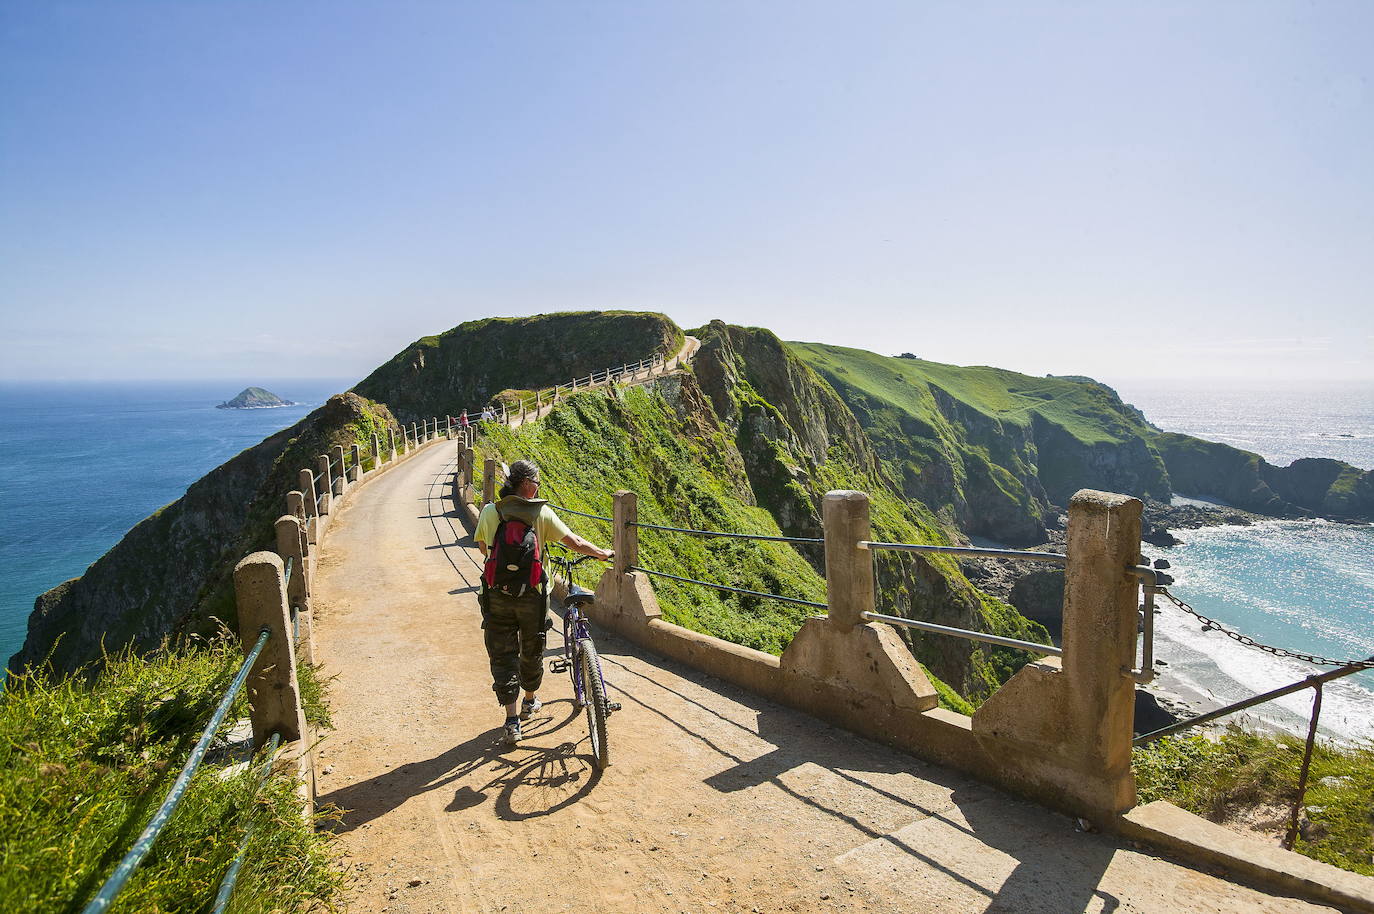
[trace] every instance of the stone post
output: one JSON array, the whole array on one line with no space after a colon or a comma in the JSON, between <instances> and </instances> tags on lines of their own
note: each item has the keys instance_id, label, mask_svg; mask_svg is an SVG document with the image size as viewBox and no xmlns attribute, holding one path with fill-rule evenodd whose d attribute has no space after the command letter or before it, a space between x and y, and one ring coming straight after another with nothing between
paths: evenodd
<instances>
[{"instance_id":1,"label":"stone post","mask_svg":"<svg viewBox=\"0 0 1374 914\"><path fill-rule=\"evenodd\" d=\"M332 479L338 495L341 497L347 489L347 472L344 460L344 449L342 445L337 445L333 448L332 455L332 460L338 464L339 468L339 474Z\"/></svg>"},{"instance_id":2,"label":"stone post","mask_svg":"<svg viewBox=\"0 0 1374 914\"><path fill-rule=\"evenodd\" d=\"M613 568L616 575L623 575L629 573L629 567L638 564L638 528L632 525L637 523L637 494L627 490L618 490L614 496L613 523L613 548L615 553Z\"/></svg>"},{"instance_id":3,"label":"stone post","mask_svg":"<svg viewBox=\"0 0 1374 914\"><path fill-rule=\"evenodd\" d=\"M832 627L845 632L855 625L864 624L861 613L874 610L875 598L872 554L868 549L858 547L857 543L871 539L869 496L859 491L838 490L828 492L823 498L823 518L825 545L825 564L827 584L828 618Z\"/></svg>"},{"instance_id":4,"label":"stone post","mask_svg":"<svg viewBox=\"0 0 1374 914\"><path fill-rule=\"evenodd\" d=\"M372 457L374 464L374 471L381 468L383 464L381 441L378 435L374 434L371 441L372 447Z\"/></svg>"},{"instance_id":5,"label":"stone post","mask_svg":"<svg viewBox=\"0 0 1374 914\"><path fill-rule=\"evenodd\" d=\"M453 437L453 426L452 417L446 414L445 419L445 438L451 440Z\"/></svg>"},{"instance_id":6,"label":"stone post","mask_svg":"<svg viewBox=\"0 0 1374 914\"><path fill-rule=\"evenodd\" d=\"M431 425L431 433L428 440L436 440L439 436L439 423L437 417L431 417L432 420Z\"/></svg>"},{"instance_id":7,"label":"stone post","mask_svg":"<svg viewBox=\"0 0 1374 914\"><path fill-rule=\"evenodd\" d=\"M497 462L494 458L486 458L484 464L483 505L489 504L495 501L496 486L495 482Z\"/></svg>"},{"instance_id":8,"label":"stone post","mask_svg":"<svg viewBox=\"0 0 1374 914\"><path fill-rule=\"evenodd\" d=\"M279 733L284 742L302 740L307 733L296 674L296 657L292 638L282 560L272 552L257 552L245 557L235 568L233 575L239 630L247 654L265 627L271 633L249 676L247 683L255 745L264 745L273 732Z\"/></svg>"},{"instance_id":9,"label":"stone post","mask_svg":"<svg viewBox=\"0 0 1374 914\"><path fill-rule=\"evenodd\" d=\"M542 391L536 391L536 415L541 411L543 406L542 395Z\"/></svg>"},{"instance_id":10,"label":"stone post","mask_svg":"<svg viewBox=\"0 0 1374 914\"><path fill-rule=\"evenodd\" d=\"M317 458L318 476L321 488L319 514L326 515L330 513L331 509L333 487L330 466L330 457L326 454L322 454Z\"/></svg>"},{"instance_id":11,"label":"stone post","mask_svg":"<svg viewBox=\"0 0 1374 914\"><path fill-rule=\"evenodd\" d=\"M313 635L310 615L309 584L304 553L299 549L300 531L298 521L289 515L284 515L275 522L277 551L284 564L289 557L292 563L292 575L286 582L286 596L288 608L296 610L297 624L292 634L296 639L298 652L307 662L314 663Z\"/></svg>"},{"instance_id":12,"label":"stone post","mask_svg":"<svg viewBox=\"0 0 1374 914\"><path fill-rule=\"evenodd\" d=\"M465 498L469 501L474 479L475 451L468 446L463 448L461 461L462 483Z\"/></svg>"},{"instance_id":13,"label":"stone post","mask_svg":"<svg viewBox=\"0 0 1374 914\"><path fill-rule=\"evenodd\" d=\"M526 407L525 402L522 397L520 401L520 425L524 425L526 418Z\"/></svg>"},{"instance_id":14,"label":"stone post","mask_svg":"<svg viewBox=\"0 0 1374 914\"><path fill-rule=\"evenodd\" d=\"M1067 534L1062 667L1066 680L1071 732L1065 736L1082 747L1084 768L1101 773L1105 793L1101 805L1118 813L1135 804L1135 789L1130 767L1134 706L1134 683L1128 674L1134 665L1138 627L1137 580L1125 570L1137 564L1139 555L1142 503L1133 497L1083 489L1070 498Z\"/></svg>"},{"instance_id":15,"label":"stone post","mask_svg":"<svg viewBox=\"0 0 1374 914\"><path fill-rule=\"evenodd\" d=\"M395 428L388 428L389 452L388 461L394 461L397 456L397 437Z\"/></svg>"},{"instance_id":16,"label":"stone post","mask_svg":"<svg viewBox=\"0 0 1374 914\"><path fill-rule=\"evenodd\" d=\"M288 491L286 498L287 513L296 518L304 528L307 522L305 512L303 493L297 490Z\"/></svg>"}]
</instances>

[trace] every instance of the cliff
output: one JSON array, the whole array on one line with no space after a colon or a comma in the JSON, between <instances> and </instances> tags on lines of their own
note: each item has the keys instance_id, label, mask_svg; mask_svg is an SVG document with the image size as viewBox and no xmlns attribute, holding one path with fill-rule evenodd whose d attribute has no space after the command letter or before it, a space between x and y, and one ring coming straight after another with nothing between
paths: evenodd
<instances>
[{"instance_id":1,"label":"cliff","mask_svg":"<svg viewBox=\"0 0 1374 914\"><path fill-rule=\"evenodd\" d=\"M670 357L678 352L683 342L683 332L665 315L646 312L570 312L522 318L493 318L467 322L436 336L425 337L411 344L353 388L361 396L387 404L397 418L406 423L484 405L505 389L530 390L557 384L660 353Z\"/></svg>"},{"instance_id":2,"label":"cliff","mask_svg":"<svg viewBox=\"0 0 1374 914\"><path fill-rule=\"evenodd\" d=\"M1135 408L1125 405L1113 390L1092 380L1069 377L1039 378L995 368L954 366L907 357L890 358L864 351L813 343L788 343L792 351L825 378L857 418L906 497L918 500L965 533L1015 545L1044 543L1047 523L1079 488L1090 487L1168 501L1171 493L1168 473L1153 440L1156 433Z\"/></svg>"},{"instance_id":3,"label":"cliff","mask_svg":"<svg viewBox=\"0 0 1374 914\"><path fill-rule=\"evenodd\" d=\"M1343 462L1324 458L1303 458L1285 467L1276 467L1257 454L1226 445L1176 433L1160 433L1155 439L1174 486L1181 494L1219 500L1239 508L1275 517L1319 516L1342 521L1374 521L1374 471L1365 471Z\"/></svg>"}]
</instances>

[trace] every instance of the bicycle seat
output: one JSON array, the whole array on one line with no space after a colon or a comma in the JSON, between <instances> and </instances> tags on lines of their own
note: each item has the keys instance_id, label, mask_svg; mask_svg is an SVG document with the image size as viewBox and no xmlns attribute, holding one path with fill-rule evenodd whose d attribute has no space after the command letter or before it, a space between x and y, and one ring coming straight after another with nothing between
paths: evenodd
<instances>
[{"instance_id":1,"label":"bicycle seat","mask_svg":"<svg viewBox=\"0 0 1374 914\"><path fill-rule=\"evenodd\" d=\"M565 600L565 605L585 606L595 603L595 594L580 587L575 584L570 587Z\"/></svg>"}]
</instances>

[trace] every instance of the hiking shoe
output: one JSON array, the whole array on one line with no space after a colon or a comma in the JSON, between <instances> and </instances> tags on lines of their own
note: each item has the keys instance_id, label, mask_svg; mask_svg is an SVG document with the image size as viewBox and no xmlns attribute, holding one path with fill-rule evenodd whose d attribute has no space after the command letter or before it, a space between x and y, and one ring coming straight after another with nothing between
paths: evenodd
<instances>
[{"instance_id":1,"label":"hiking shoe","mask_svg":"<svg viewBox=\"0 0 1374 914\"><path fill-rule=\"evenodd\" d=\"M518 718L512 718L505 723L503 733L503 742L509 746L516 746L522 737L522 730Z\"/></svg>"},{"instance_id":2,"label":"hiking shoe","mask_svg":"<svg viewBox=\"0 0 1374 914\"><path fill-rule=\"evenodd\" d=\"M520 718L527 720L542 707L542 702L537 698L523 700L520 709Z\"/></svg>"}]
</instances>

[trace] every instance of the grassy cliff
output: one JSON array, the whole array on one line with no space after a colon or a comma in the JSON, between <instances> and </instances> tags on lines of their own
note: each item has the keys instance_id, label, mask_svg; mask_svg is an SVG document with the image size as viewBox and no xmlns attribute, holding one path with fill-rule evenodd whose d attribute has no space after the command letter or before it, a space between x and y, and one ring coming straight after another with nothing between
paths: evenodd
<instances>
[{"instance_id":1,"label":"grassy cliff","mask_svg":"<svg viewBox=\"0 0 1374 914\"><path fill-rule=\"evenodd\" d=\"M441 334L425 337L411 344L355 386L354 391L367 398L387 404L400 421L407 423L484 405L505 389L530 390L567 382L571 379L649 357L656 353L673 356L683 344L683 332L665 315L647 312L608 311L604 312L570 312L519 318L491 318L467 322Z\"/></svg>"},{"instance_id":2,"label":"grassy cliff","mask_svg":"<svg viewBox=\"0 0 1374 914\"><path fill-rule=\"evenodd\" d=\"M641 521L672 526L776 535L820 536L820 498L831 489L860 489L870 493L876 535L898 541L948 543L947 533L932 515L900 496L888 482L857 421L831 389L766 331L715 324L696 332L704 341L694 372L664 379L650 387L574 396L554 410L542 423L512 432L498 427L485 445L504 461L533 456L543 468L547 498L572 510L609 516L613 491L623 488L637 492ZM642 531L641 562L645 567L687 577L823 602L822 552L818 548ZM972 587L951 561L885 553L879 559L880 606L883 610L1035 640L1047 640L1043 629ZM668 621L776 654L780 652L812 609L753 597L734 595L660 578L653 581ZM967 709L955 691L977 702L1027 659L1017 652L975 647L959 640L918 638L911 643L916 656L943 682L947 704ZM604 543L612 538L608 523L570 517L576 530Z\"/></svg>"},{"instance_id":3,"label":"grassy cliff","mask_svg":"<svg viewBox=\"0 0 1374 914\"><path fill-rule=\"evenodd\" d=\"M855 414L907 496L920 501L967 533L1018 545L1044 542L1046 519L1078 489L1087 487L1167 499L1171 490L1162 459L1152 442L1154 431L1109 388L1087 379L1039 378L995 368L954 366L912 358L891 358L864 351L814 343L790 343L791 350L826 379Z\"/></svg>"}]
</instances>

